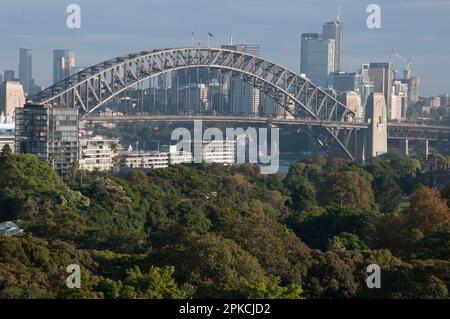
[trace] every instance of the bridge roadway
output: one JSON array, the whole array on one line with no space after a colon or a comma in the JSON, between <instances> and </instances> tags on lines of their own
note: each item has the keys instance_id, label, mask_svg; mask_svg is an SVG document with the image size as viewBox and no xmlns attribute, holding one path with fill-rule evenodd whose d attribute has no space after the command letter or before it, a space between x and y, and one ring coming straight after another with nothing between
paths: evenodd
<instances>
[{"instance_id":1,"label":"bridge roadway","mask_svg":"<svg viewBox=\"0 0 450 319\"><path fill-rule=\"evenodd\" d=\"M243 123L264 124L271 123L275 125L311 125L328 127L363 128L367 128L369 124L361 122L361 123L326 121L313 120L303 119L292 119L276 118L253 116L249 115L237 116L211 115L137 115L115 116L95 116L89 115L82 118L84 120L94 123L108 123L112 122L116 123L145 122L173 122L177 123L190 122L201 120L205 122L224 122Z\"/></svg>"},{"instance_id":2,"label":"bridge roadway","mask_svg":"<svg viewBox=\"0 0 450 319\"><path fill-rule=\"evenodd\" d=\"M365 129L369 128L370 124L366 122L352 122L330 121L324 121L311 119L277 118L253 116L249 115L241 116L209 115L147 115L103 116L97 116L89 114L82 117L82 120L93 123L126 123L149 122L172 122L176 123L191 122L197 120L201 120L205 122L223 122L262 124L285 125L318 126L333 128L360 129ZM424 125L413 123L398 123L392 122L388 124L388 138L401 140L448 141L450 133L450 127L446 126L436 126Z\"/></svg>"}]
</instances>

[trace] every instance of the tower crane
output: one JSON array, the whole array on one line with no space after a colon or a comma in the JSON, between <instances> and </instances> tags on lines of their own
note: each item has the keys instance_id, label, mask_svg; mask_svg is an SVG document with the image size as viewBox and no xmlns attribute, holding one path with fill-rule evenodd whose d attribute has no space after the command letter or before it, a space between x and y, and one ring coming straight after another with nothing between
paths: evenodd
<instances>
[{"instance_id":1,"label":"tower crane","mask_svg":"<svg viewBox=\"0 0 450 319\"><path fill-rule=\"evenodd\" d=\"M391 50L391 54L393 55L405 63L406 63L406 71L407 71L409 75L411 71L411 66L413 62L411 59L412 58L406 59L399 54L394 50Z\"/></svg>"}]
</instances>

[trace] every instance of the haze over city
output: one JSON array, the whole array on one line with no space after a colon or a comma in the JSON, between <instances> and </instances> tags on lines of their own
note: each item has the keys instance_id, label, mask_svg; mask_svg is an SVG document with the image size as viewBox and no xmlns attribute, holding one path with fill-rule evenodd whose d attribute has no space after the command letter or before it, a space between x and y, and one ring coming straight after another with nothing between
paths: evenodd
<instances>
[{"instance_id":1,"label":"haze over city","mask_svg":"<svg viewBox=\"0 0 450 319\"><path fill-rule=\"evenodd\" d=\"M391 55L393 49L407 59L411 58L413 74L422 77L420 95L426 96L449 93L448 76L450 69L450 33L444 22L450 19L450 1L415 0L376 1L381 8L382 29L369 29L366 25L367 16L366 7L375 1L347 0L305 1L281 0L276 2L249 0L237 2L233 1L197 0L192 1L172 0L89 1L83 0L76 1L82 8L82 29L67 29L66 24L66 7L75 1L42 1L3 0L0 15L0 35L2 42L0 61L0 70L17 69L19 47L33 48L33 76L39 85L46 87L52 83L52 50L56 48L75 49L77 66L87 66L118 55L155 48L191 46L191 32L195 32L198 42L206 47L208 32L212 33L211 46L216 47L229 42L231 33L235 43L243 42L261 45L262 56L298 72L300 61L300 34L307 32L320 32L322 23L336 19L338 4L342 3L341 18L344 24L343 59L343 70L353 72L360 68L362 63L392 61L400 72L405 68L405 64Z\"/></svg>"}]
</instances>

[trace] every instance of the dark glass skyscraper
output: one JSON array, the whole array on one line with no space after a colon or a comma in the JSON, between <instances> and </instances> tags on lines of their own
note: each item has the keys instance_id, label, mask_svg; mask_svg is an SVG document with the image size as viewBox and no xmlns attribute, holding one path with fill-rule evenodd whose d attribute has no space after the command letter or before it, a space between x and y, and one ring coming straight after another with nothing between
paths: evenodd
<instances>
[{"instance_id":1,"label":"dark glass skyscraper","mask_svg":"<svg viewBox=\"0 0 450 319\"><path fill-rule=\"evenodd\" d=\"M342 55L342 43L343 37L342 26L342 22L338 19L335 21L327 22L323 27L322 35L324 39L330 39L335 40L335 49L334 68L334 72L338 72L341 71Z\"/></svg>"},{"instance_id":2,"label":"dark glass skyscraper","mask_svg":"<svg viewBox=\"0 0 450 319\"><path fill-rule=\"evenodd\" d=\"M32 80L32 50L27 48L21 48L20 50L19 67L19 79L24 89L25 93L29 95L29 94L33 93L32 91L33 87Z\"/></svg>"},{"instance_id":3,"label":"dark glass skyscraper","mask_svg":"<svg viewBox=\"0 0 450 319\"><path fill-rule=\"evenodd\" d=\"M68 77L74 74L76 69L75 62L75 52L72 50L58 49L53 50L53 82L56 83L63 80Z\"/></svg>"},{"instance_id":4,"label":"dark glass skyscraper","mask_svg":"<svg viewBox=\"0 0 450 319\"><path fill-rule=\"evenodd\" d=\"M7 81L12 81L16 79L15 76L15 71L13 70L5 70L4 73L4 79L2 80Z\"/></svg>"},{"instance_id":5,"label":"dark glass skyscraper","mask_svg":"<svg viewBox=\"0 0 450 319\"><path fill-rule=\"evenodd\" d=\"M229 96L231 97L230 101L231 105L230 105L232 113L250 114L258 114L259 110L261 95L260 91L248 83L244 83L240 77L235 77L230 80L230 91ZM224 49L236 51L258 56L260 55L260 45L248 44L241 43L239 44L234 44L222 45L221 48Z\"/></svg>"}]
</instances>

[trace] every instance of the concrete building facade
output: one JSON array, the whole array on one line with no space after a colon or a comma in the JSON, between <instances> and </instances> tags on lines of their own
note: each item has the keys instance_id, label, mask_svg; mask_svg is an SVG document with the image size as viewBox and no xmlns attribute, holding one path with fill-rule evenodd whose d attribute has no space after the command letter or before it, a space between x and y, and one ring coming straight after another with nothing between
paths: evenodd
<instances>
[{"instance_id":1,"label":"concrete building facade","mask_svg":"<svg viewBox=\"0 0 450 319\"><path fill-rule=\"evenodd\" d=\"M370 63L369 74L370 79L374 84L374 92L383 94L385 98L385 103L389 114L392 102L392 96L393 74L393 67L392 63Z\"/></svg>"},{"instance_id":2,"label":"concrete building facade","mask_svg":"<svg viewBox=\"0 0 450 319\"><path fill-rule=\"evenodd\" d=\"M6 116L14 117L16 108L22 108L26 101L25 97L25 93L23 87L18 80L13 80L11 81L4 81L0 86L0 114L4 114Z\"/></svg>"},{"instance_id":3,"label":"concrete building facade","mask_svg":"<svg viewBox=\"0 0 450 319\"><path fill-rule=\"evenodd\" d=\"M118 163L118 159L121 149L119 139L108 138L101 136L94 136L92 137L84 137L80 138L80 156L79 163L80 169L91 171L110 171L115 169Z\"/></svg>"},{"instance_id":4,"label":"concrete building facade","mask_svg":"<svg viewBox=\"0 0 450 319\"><path fill-rule=\"evenodd\" d=\"M339 95L339 101L345 105L350 109L356 113L356 120L361 121L363 121L364 117L364 112L363 108L361 104L361 99L360 95L356 92L352 91L348 91Z\"/></svg>"},{"instance_id":5,"label":"concrete building facade","mask_svg":"<svg viewBox=\"0 0 450 319\"><path fill-rule=\"evenodd\" d=\"M366 120L370 121L370 125L368 135L367 146L365 154L365 158L369 159L377 157L387 153L387 114L384 94L380 93L372 93L369 97L366 109Z\"/></svg>"}]
</instances>

